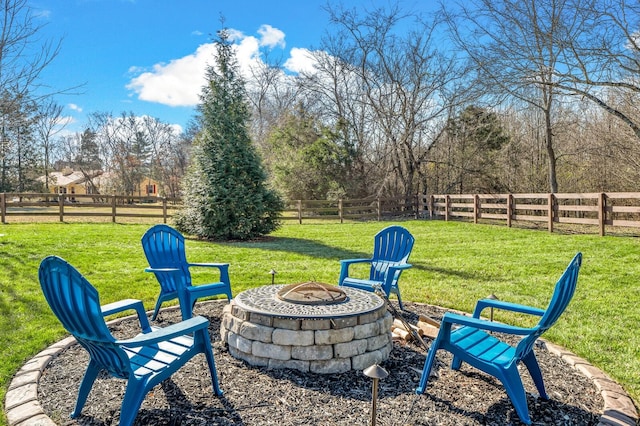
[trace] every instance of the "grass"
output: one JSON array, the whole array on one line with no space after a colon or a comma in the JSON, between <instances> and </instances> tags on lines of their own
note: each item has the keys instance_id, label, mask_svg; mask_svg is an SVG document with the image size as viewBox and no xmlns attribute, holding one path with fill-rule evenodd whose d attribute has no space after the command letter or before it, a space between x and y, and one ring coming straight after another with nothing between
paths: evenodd
<instances>
[{"instance_id":1,"label":"grass","mask_svg":"<svg viewBox=\"0 0 640 426\"><path fill-rule=\"evenodd\" d=\"M640 239L632 237L601 237L594 235L567 235L500 226L438 221L409 221L403 223L417 239L410 261L415 266L403 274L399 284L404 299L471 312L477 299L493 294L501 299L542 307L547 305L554 283L575 253L581 251L584 257L576 294L566 313L544 337L570 350L600 368L624 386L638 405L640 398L640 301ZM153 276L142 271L147 266L139 240L149 225L98 223L31 223L0 226L0 334L0 397L2 401L12 377L26 360L65 334L43 298L37 278L38 264L45 256L53 254L63 257L81 271L98 290L103 304L129 297L142 299L149 310L153 307L158 289ZM288 224L268 238L251 242L212 243L194 240L187 240L187 256L192 262L225 261L231 263L230 272L234 293L271 282L270 269L276 269L275 281L282 284L313 280L336 284L339 272L339 259L369 256L373 234L390 223ZM498 320L513 321L518 319L495 313ZM206 276L197 274L193 280L206 280ZM1 415L0 425L6 425L6 419Z\"/></svg>"}]
</instances>

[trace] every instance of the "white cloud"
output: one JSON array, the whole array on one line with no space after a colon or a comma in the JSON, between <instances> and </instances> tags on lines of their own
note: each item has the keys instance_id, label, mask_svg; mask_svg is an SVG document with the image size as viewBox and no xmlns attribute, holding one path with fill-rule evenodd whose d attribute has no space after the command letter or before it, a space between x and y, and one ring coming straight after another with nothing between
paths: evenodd
<instances>
[{"instance_id":1,"label":"white cloud","mask_svg":"<svg viewBox=\"0 0 640 426\"><path fill-rule=\"evenodd\" d=\"M172 106L194 106L200 103L200 95L202 87L205 83L205 72L208 64L212 64L216 51L214 42L200 45L195 53L164 63L155 64L151 69L143 69L133 66L128 70L135 75L126 87L134 93L140 100ZM247 79L252 75L249 71L253 66L264 66L261 49L285 48L285 34L280 30L269 25L262 25L257 31L258 37L246 35L240 31L232 29L228 30L229 40L233 42L240 70ZM293 48L284 65L287 70L294 73L313 71L315 62L309 49Z\"/></svg>"},{"instance_id":2,"label":"white cloud","mask_svg":"<svg viewBox=\"0 0 640 426\"><path fill-rule=\"evenodd\" d=\"M72 103L71 103L67 105L68 108L73 111L76 111L80 113L84 110L81 107L76 104Z\"/></svg>"},{"instance_id":3,"label":"white cloud","mask_svg":"<svg viewBox=\"0 0 640 426\"><path fill-rule=\"evenodd\" d=\"M285 47L285 36L284 32L280 30L269 25L263 25L258 29L258 33L261 37L260 41L260 45L272 48L278 47L283 48Z\"/></svg>"},{"instance_id":4,"label":"white cloud","mask_svg":"<svg viewBox=\"0 0 640 426\"><path fill-rule=\"evenodd\" d=\"M290 58L285 61L284 66L287 70L297 73L304 72L313 72L315 68L315 60L309 50L304 48L291 48Z\"/></svg>"},{"instance_id":5,"label":"white cloud","mask_svg":"<svg viewBox=\"0 0 640 426\"><path fill-rule=\"evenodd\" d=\"M151 71L144 72L131 80L126 87L136 93L141 100L173 106L192 106L199 103L199 95L204 84L205 71L208 63L212 60L216 47L211 43L200 45L195 53L181 58L172 60L166 64L156 64Z\"/></svg>"}]
</instances>

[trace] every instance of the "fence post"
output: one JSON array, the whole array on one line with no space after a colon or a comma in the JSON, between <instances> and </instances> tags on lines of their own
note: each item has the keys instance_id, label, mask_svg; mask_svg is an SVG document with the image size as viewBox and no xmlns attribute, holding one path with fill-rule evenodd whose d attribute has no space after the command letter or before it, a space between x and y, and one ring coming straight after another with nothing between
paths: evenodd
<instances>
[{"instance_id":1,"label":"fence post","mask_svg":"<svg viewBox=\"0 0 640 426\"><path fill-rule=\"evenodd\" d=\"M62 222L64 221L64 202L65 194L61 193L58 194L59 212L59 221Z\"/></svg>"},{"instance_id":2,"label":"fence post","mask_svg":"<svg viewBox=\"0 0 640 426\"><path fill-rule=\"evenodd\" d=\"M429 196L428 205L429 215L430 219L433 219L434 215L435 196L433 194Z\"/></svg>"},{"instance_id":3,"label":"fence post","mask_svg":"<svg viewBox=\"0 0 640 426\"><path fill-rule=\"evenodd\" d=\"M548 194L548 228L549 232L553 232L553 228L555 204L555 196L553 193L549 193L551 194Z\"/></svg>"},{"instance_id":4,"label":"fence post","mask_svg":"<svg viewBox=\"0 0 640 426\"><path fill-rule=\"evenodd\" d=\"M450 207L451 200L450 195L447 194L445 197L445 221L448 221L449 219Z\"/></svg>"},{"instance_id":5,"label":"fence post","mask_svg":"<svg viewBox=\"0 0 640 426\"><path fill-rule=\"evenodd\" d=\"M112 222L115 223L116 221L116 194L112 195Z\"/></svg>"},{"instance_id":6,"label":"fence post","mask_svg":"<svg viewBox=\"0 0 640 426\"><path fill-rule=\"evenodd\" d=\"M513 194L508 194L507 199L507 226L510 227L512 226L513 209L513 205L514 199Z\"/></svg>"},{"instance_id":7,"label":"fence post","mask_svg":"<svg viewBox=\"0 0 640 426\"><path fill-rule=\"evenodd\" d=\"M598 199L598 211L599 233L600 237L605 235L606 211L606 193L600 193Z\"/></svg>"},{"instance_id":8,"label":"fence post","mask_svg":"<svg viewBox=\"0 0 640 426\"><path fill-rule=\"evenodd\" d=\"M4 225L6 222L6 193L1 193L0 196L0 207L1 221Z\"/></svg>"},{"instance_id":9,"label":"fence post","mask_svg":"<svg viewBox=\"0 0 640 426\"><path fill-rule=\"evenodd\" d=\"M415 219L419 219L420 217L420 211L422 203L421 200L420 193L418 192L416 192L415 201Z\"/></svg>"},{"instance_id":10,"label":"fence post","mask_svg":"<svg viewBox=\"0 0 640 426\"><path fill-rule=\"evenodd\" d=\"M377 201L376 205L377 213L377 220L380 221L381 221L381 202L380 198L377 198L376 201Z\"/></svg>"},{"instance_id":11,"label":"fence post","mask_svg":"<svg viewBox=\"0 0 640 426\"><path fill-rule=\"evenodd\" d=\"M167 222L167 198L165 197L162 198L163 214L163 223L166 224Z\"/></svg>"},{"instance_id":12,"label":"fence post","mask_svg":"<svg viewBox=\"0 0 640 426\"><path fill-rule=\"evenodd\" d=\"M343 203L342 199L339 199L338 202L339 216L341 225L343 222Z\"/></svg>"},{"instance_id":13,"label":"fence post","mask_svg":"<svg viewBox=\"0 0 640 426\"><path fill-rule=\"evenodd\" d=\"M298 200L298 216L299 224L302 224L302 200Z\"/></svg>"},{"instance_id":14,"label":"fence post","mask_svg":"<svg viewBox=\"0 0 640 426\"><path fill-rule=\"evenodd\" d=\"M477 224L480 213L480 201L479 196L480 195L476 194L474 196L474 224Z\"/></svg>"}]
</instances>

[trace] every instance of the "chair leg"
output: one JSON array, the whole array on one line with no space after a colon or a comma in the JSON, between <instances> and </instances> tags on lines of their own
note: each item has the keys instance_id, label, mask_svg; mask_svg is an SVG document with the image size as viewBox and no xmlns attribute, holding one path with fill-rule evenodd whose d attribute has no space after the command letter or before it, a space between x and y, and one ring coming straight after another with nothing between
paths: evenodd
<instances>
[{"instance_id":1,"label":"chair leg","mask_svg":"<svg viewBox=\"0 0 640 426\"><path fill-rule=\"evenodd\" d=\"M400 292L398 288L392 288L391 292L392 292L396 294L400 310L403 311L404 311L404 309L401 297Z\"/></svg>"},{"instance_id":2,"label":"chair leg","mask_svg":"<svg viewBox=\"0 0 640 426\"><path fill-rule=\"evenodd\" d=\"M460 369L462 364L462 360L458 357L454 355L453 358L451 365L451 369L456 371Z\"/></svg>"},{"instance_id":3,"label":"chair leg","mask_svg":"<svg viewBox=\"0 0 640 426\"><path fill-rule=\"evenodd\" d=\"M518 416L523 423L527 424L531 424L527 402L526 395L516 364L514 364L510 369L505 371L497 377L503 384L508 395L515 409Z\"/></svg>"},{"instance_id":4,"label":"chair leg","mask_svg":"<svg viewBox=\"0 0 640 426\"><path fill-rule=\"evenodd\" d=\"M179 305L181 313L182 321L190 319L193 315L193 310L197 301L197 297L192 297L189 292L185 292L184 296L179 299Z\"/></svg>"},{"instance_id":5,"label":"chair leg","mask_svg":"<svg viewBox=\"0 0 640 426\"><path fill-rule=\"evenodd\" d=\"M222 396L223 392L220 388L216 369L214 356L209 340L209 336L207 330L202 329L196 332L196 339L201 339L200 344L202 344L204 349L205 357L206 357L210 373L214 392L218 396Z\"/></svg>"},{"instance_id":6,"label":"chair leg","mask_svg":"<svg viewBox=\"0 0 640 426\"><path fill-rule=\"evenodd\" d=\"M531 351L523 358L523 362L527 368L532 378L540 396L543 400L548 400L549 398L546 392L542 375L538 362L533 351Z\"/></svg>"},{"instance_id":7,"label":"chair leg","mask_svg":"<svg viewBox=\"0 0 640 426\"><path fill-rule=\"evenodd\" d=\"M425 392L428 380L430 376L433 365L435 361L436 355L437 349L438 351L439 340L437 337L432 344L430 348L424 365L422 374L418 388L416 390L416 394L422 394Z\"/></svg>"},{"instance_id":8,"label":"chair leg","mask_svg":"<svg viewBox=\"0 0 640 426\"><path fill-rule=\"evenodd\" d=\"M69 417L74 418L79 416L86 401L90 391L100 371L99 365L92 360L90 361L79 388L77 400L75 408Z\"/></svg>"},{"instance_id":9,"label":"chair leg","mask_svg":"<svg viewBox=\"0 0 640 426\"><path fill-rule=\"evenodd\" d=\"M134 422L147 391L143 382L130 378L127 385L121 408L119 426L131 426Z\"/></svg>"},{"instance_id":10,"label":"chair leg","mask_svg":"<svg viewBox=\"0 0 640 426\"><path fill-rule=\"evenodd\" d=\"M155 305L154 312L151 318L152 321L155 321L159 312L161 306L163 302L163 300L161 296L159 296Z\"/></svg>"}]
</instances>

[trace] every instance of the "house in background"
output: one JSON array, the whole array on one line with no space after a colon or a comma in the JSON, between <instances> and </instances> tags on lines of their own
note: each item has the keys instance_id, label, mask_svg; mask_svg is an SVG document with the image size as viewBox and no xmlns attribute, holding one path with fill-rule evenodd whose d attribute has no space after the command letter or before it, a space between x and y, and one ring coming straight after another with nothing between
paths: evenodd
<instances>
[{"instance_id":1,"label":"house in background","mask_svg":"<svg viewBox=\"0 0 640 426\"><path fill-rule=\"evenodd\" d=\"M49 175L48 183L49 191L54 194L78 194L80 195L97 193L97 189L93 180L103 172L99 171L83 172L79 171L74 171L70 169L64 169L66 170L51 172ZM45 184L46 182L45 175L37 179Z\"/></svg>"},{"instance_id":2,"label":"house in background","mask_svg":"<svg viewBox=\"0 0 640 426\"><path fill-rule=\"evenodd\" d=\"M80 195L103 194L113 194L124 195L121 191L113 174L109 172L96 171L88 172L74 171L70 169L66 169L63 171L50 172L48 185L50 192L54 194L76 194ZM140 183L133 189L133 194L125 194L127 195L157 197L159 186L158 182L145 176ZM41 176L38 180L45 183L45 177Z\"/></svg>"},{"instance_id":3,"label":"house in background","mask_svg":"<svg viewBox=\"0 0 640 426\"><path fill-rule=\"evenodd\" d=\"M95 178L93 181L99 189L101 194L111 194L140 196L157 197L159 196L159 183L154 179L147 177L143 177L141 181L134 187L131 194L124 194L121 188L120 180L116 178L115 174L111 172L104 172Z\"/></svg>"}]
</instances>

